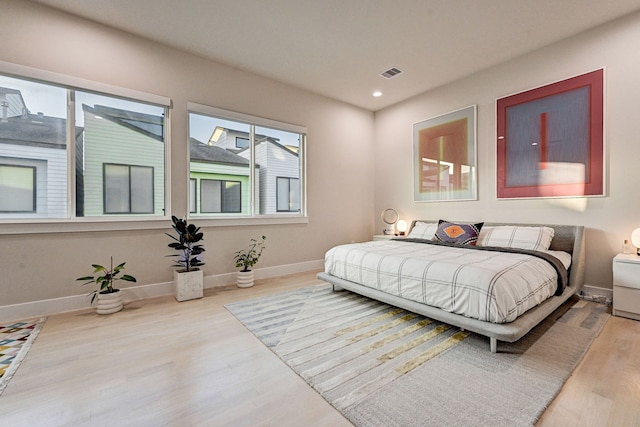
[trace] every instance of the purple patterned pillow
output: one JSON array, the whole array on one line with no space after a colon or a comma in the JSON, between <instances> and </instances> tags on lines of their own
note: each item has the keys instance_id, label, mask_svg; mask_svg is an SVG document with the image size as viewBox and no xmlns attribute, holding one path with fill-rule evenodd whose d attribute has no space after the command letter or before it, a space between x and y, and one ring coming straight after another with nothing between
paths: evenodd
<instances>
[{"instance_id":1,"label":"purple patterned pillow","mask_svg":"<svg viewBox=\"0 0 640 427\"><path fill-rule=\"evenodd\" d=\"M460 245L466 245L475 246L481 229L484 223L478 223L474 224L466 223L455 223L443 220L439 220L438 228L434 236L433 240L457 244Z\"/></svg>"}]
</instances>

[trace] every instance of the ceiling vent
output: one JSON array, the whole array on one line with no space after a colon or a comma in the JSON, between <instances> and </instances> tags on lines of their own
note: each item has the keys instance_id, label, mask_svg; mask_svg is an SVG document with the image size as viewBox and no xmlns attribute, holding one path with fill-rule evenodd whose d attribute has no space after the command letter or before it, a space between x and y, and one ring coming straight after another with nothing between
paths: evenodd
<instances>
[{"instance_id":1,"label":"ceiling vent","mask_svg":"<svg viewBox=\"0 0 640 427\"><path fill-rule=\"evenodd\" d=\"M380 75L388 79L389 79L398 75L402 73L402 70L399 69L395 67L393 67L381 73Z\"/></svg>"}]
</instances>

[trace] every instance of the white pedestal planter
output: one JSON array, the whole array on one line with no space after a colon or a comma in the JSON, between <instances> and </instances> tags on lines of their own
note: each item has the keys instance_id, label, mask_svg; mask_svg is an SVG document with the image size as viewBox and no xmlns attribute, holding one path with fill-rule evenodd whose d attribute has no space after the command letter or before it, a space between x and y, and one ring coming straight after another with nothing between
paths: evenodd
<instances>
[{"instance_id":1,"label":"white pedestal planter","mask_svg":"<svg viewBox=\"0 0 640 427\"><path fill-rule=\"evenodd\" d=\"M203 270L196 270L188 272L179 272L174 270L175 294L176 301L183 301L201 298L203 297Z\"/></svg>"},{"instance_id":2,"label":"white pedestal planter","mask_svg":"<svg viewBox=\"0 0 640 427\"><path fill-rule=\"evenodd\" d=\"M120 311L123 307L123 301L121 293L119 289L118 291L110 293L97 293L97 314L109 314L114 313Z\"/></svg>"},{"instance_id":3,"label":"white pedestal planter","mask_svg":"<svg viewBox=\"0 0 640 427\"><path fill-rule=\"evenodd\" d=\"M237 286L240 288L245 288L252 287L254 284L254 274L252 270L248 270L250 271L238 271L237 276Z\"/></svg>"}]
</instances>

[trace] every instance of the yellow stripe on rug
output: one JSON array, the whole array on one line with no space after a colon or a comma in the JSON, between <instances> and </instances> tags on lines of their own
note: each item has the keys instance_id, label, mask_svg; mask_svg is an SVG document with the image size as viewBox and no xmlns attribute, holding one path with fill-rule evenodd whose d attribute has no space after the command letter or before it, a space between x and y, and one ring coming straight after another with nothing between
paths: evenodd
<instances>
[{"instance_id":1,"label":"yellow stripe on rug","mask_svg":"<svg viewBox=\"0 0 640 427\"><path fill-rule=\"evenodd\" d=\"M352 332L378 322L385 319L392 317L405 311L401 309L396 309L388 312L382 315L373 318L367 321L354 325L350 327L339 330L334 333L338 336L343 335L347 333Z\"/></svg>"},{"instance_id":2,"label":"yellow stripe on rug","mask_svg":"<svg viewBox=\"0 0 640 427\"><path fill-rule=\"evenodd\" d=\"M441 324L429 332L416 338L393 350L378 357L378 360L382 361L386 361L392 359L413 348L428 341L450 329L451 325Z\"/></svg>"},{"instance_id":3,"label":"yellow stripe on rug","mask_svg":"<svg viewBox=\"0 0 640 427\"><path fill-rule=\"evenodd\" d=\"M407 322L416 317L416 314L408 314L393 321L385 324L377 328L371 330L367 332L356 336L348 340L353 343L369 338L387 330L391 329L399 325Z\"/></svg>"},{"instance_id":4,"label":"yellow stripe on rug","mask_svg":"<svg viewBox=\"0 0 640 427\"><path fill-rule=\"evenodd\" d=\"M440 354L446 350L458 344L470 335L470 332L466 331L460 331L449 338L416 357L412 359L396 369L396 371L402 375L407 373Z\"/></svg>"},{"instance_id":5,"label":"yellow stripe on rug","mask_svg":"<svg viewBox=\"0 0 640 427\"><path fill-rule=\"evenodd\" d=\"M415 323L381 340L375 342L370 345L363 348L362 351L365 352L369 352L375 349L382 347L387 344L391 342L404 337L434 322L432 319L424 319Z\"/></svg>"}]
</instances>

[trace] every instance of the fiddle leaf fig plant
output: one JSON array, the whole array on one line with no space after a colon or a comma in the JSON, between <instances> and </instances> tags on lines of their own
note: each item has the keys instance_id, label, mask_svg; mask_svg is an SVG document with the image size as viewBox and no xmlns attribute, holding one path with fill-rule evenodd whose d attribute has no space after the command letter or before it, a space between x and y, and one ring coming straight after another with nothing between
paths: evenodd
<instances>
[{"instance_id":1,"label":"fiddle leaf fig plant","mask_svg":"<svg viewBox=\"0 0 640 427\"><path fill-rule=\"evenodd\" d=\"M237 251L234 256L234 260L237 268L243 268L239 271L245 272L250 270L258 261L262 253L265 248L264 243L267 237L263 235L260 241L252 238L249 245L247 249Z\"/></svg>"},{"instance_id":2,"label":"fiddle leaf fig plant","mask_svg":"<svg viewBox=\"0 0 640 427\"><path fill-rule=\"evenodd\" d=\"M82 286L93 283L97 284L99 287L88 295L92 295L91 303L93 303L98 293L104 294L116 292L120 290L113 287L115 281L120 280L132 282L137 282L136 278L128 274L119 275L124 271L126 262L124 262L114 267L113 264L113 257L110 257L110 264L109 268L103 266L98 264L92 264L93 269L94 267L93 275L81 277L75 280L81 281L85 281Z\"/></svg>"},{"instance_id":3,"label":"fiddle leaf fig plant","mask_svg":"<svg viewBox=\"0 0 640 427\"><path fill-rule=\"evenodd\" d=\"M185 218L180 219L172 215L172 226L177 236L165 233L175 241L167 245L180 253L169 256L178 258L173 266L182 268L182 270L187 272L197 270L199 266L205 265L198 256L205 251L204 247L197 242L203 241L203 234L200 229L193 224L189 224Z\"/></svg>"}]
</instances>

